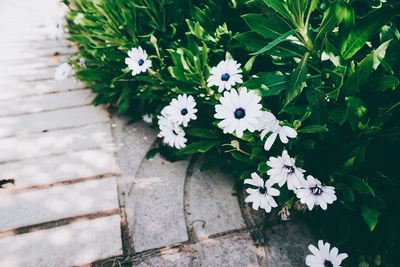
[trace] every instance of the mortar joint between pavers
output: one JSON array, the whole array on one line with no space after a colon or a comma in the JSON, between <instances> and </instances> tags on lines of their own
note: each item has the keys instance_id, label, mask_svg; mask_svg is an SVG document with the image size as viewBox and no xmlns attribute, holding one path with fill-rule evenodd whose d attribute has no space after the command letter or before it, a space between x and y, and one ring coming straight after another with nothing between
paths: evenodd
<instances>
[{"instance_id":1,"label":"mortar joint between pavers","mask_svg":"<svg viewBox=\"0 0 400 267\"><path fill-rule=\"evenodd\" d=\"M186 171L184 186L183 201L185 222L189 240L194 242L199 240L198 239L193 226L193 222L190 221L191 210L190 203L190 185L192 178L196 161L198 160L198 156L197 155L190 157L190 161Z\"/></svg>"}]
</instances>

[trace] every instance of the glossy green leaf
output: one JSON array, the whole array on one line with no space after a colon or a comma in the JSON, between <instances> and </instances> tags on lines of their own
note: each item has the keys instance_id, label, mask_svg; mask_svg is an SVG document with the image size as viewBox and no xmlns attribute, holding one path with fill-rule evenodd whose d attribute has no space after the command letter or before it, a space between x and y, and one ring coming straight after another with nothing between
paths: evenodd
<instances>
[{"instance_id":1,"label":"glossy green leaf","mask_svg":"<svg viewBox=\"0 0 400 267\"><path fill-rule=\"evenodd\" d=\"M352 188L357 191L363 194L370 195L374 196L374 192L373 189L369 186L367 182L360 178L352 175L348 175L346 178L346 184L347 184Z\"/></svg>"},{"instance_id":2,"label":"glossy green leaf","mask_svg":"<svg viewBox=\"0 0 400 267\"><path fill-rule=\"evenodd\" d=\"M362 207L362 215L364 220L368 227L371 232L374 230L376 225L377 225L379 216L380 213L377 210L364 205Z\"/></svg>"},{"instance_id":3,"label":"glossy green leaf","mask_svg":"<svg viewBox=\"0 0 400 267\"><path fill-rule=\"evenodd\" d=\"M315 133L328 132L328 129L326 127L319 125L311 125L303 127L296 131L299 133Z\"/></svg>"},{"instance_id":4,"label":"glossy green leaf","mask_svg":"<svg viewBox=\"0 0 400 267\"><path fill-rule=\"evenodd\" d=\"M285 32L281 32L280 26L275 26L268 18L261 14L247 14L243 16L243 18L248 26L255 32L268 39L274 39L282 35Z\"/></svg>"},{"instance_id":5,"label":"glossy green leaf","mask_svg":"<svg viewBox=\"0 0 400 267\"><path fill-rule=\"evenodd\" d=\"M291 30L281 35L272 41L266 46L256 52L250 54L253 55L258 55L266 52L280 43L286 40L289 36L293 35L296 31L297 30Z\"/></svg>"},{"instance_id":6,"label":"glossy green leaf","mask_svg":"<svg viewBox=\"0 0 400 267\"><path fill-rule=\"evenodd\" d=\"M197 142L194 142L187 145L183 148L180 149L177 154L180 155L190 154L199 153L203 153L208 151L212 148L217 145L217 141L201 141Z\"/></svg>"},{"instance_id":7,"label":"glossy green leaf","mask_svg":"<svg viewBox=\"0 0 400 267\"><path fill-rule=\"evenodd\" d=\"M324 17L316 37L316 39L321 39L325 38L326 34L330 33L336 27L340 24L347 11L346 6L340 0L336 0L335 2L331 4L327 11L324 13Z\"/></svg>"},{"instance_id":8,"label":"glossy green leaf","mask_svg":"<svg viewBox=\"0 0 400 267\"><path fill-rule=\"evenodd\" d=\"M368 83L364 84L361 88L361 90L368 92L383 92L389 89L395 89L399 84L399 80L393 75L382 75L368 81Z\"/></svg>"},{"instance_id":9,"label":"glossy green leaf","mask_svg":"<svg viewBox=\"0 0 400 267\"><path fill-rule=\"evenodd\" d=\"M262 96L267 96L276 95L280 93L282 91L286 89L287 85L287 81L285 77L285 76L272 73L260 73L256 76L251 77L248 81L243 84L243 86L251 90L258 90Z\"/></svg>"},{"instance_id":10,"label":"glossy green leaf","mask_svg":"<svg viewBox=\"0 0 400 267\"><path fill-rule=\"evenodd\" d=\"M378 32L380 28L390 22L390 21L396 13L396 9L386 4L384 7L371 11L370 13L356 21L354 26L349 33L348 37L346 38L345 42L343 42L340 50L342 55L345 59L349 59L359 50L363 47L370 38Z\"/></svg>"},{"instance_id":11,"label":"glossy green leaf","mask_svg":"<svg viewBox=\"0 0 400 267\"><path fill-rule=\"evenodd\" d=\"M305 86L305 82L308 69L307 64L309 57L309 52L305 53L302 59L299 63L294 71L291 75L289 81L286 95L285 104L286 105L293 101L302 91Z\"/></svg>"},{"instance_id":12,"label":"glossy green leaf","mask_svg":"<svg viewBox=\"0 0 400 267\"><path fill-rule=\"evenodd\" d=\"M288 12L288 8L287 10L286 3L284 2L282 2L278 0L263 0L264 2L265 3L272 8L277 12L283 17L288 18L290 18L290 14Z\"/></svg>"}]
</instances>

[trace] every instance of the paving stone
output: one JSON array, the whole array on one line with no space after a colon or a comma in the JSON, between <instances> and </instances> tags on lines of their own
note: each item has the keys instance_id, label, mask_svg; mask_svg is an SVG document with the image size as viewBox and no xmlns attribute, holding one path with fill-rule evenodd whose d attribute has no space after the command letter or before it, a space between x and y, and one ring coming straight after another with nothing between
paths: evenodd
<instances>
[{"instance_id":1,"label":"paving stone","mask_svg":"<svg viewBox=\"0 0 400 267\"><path fill-rule=\"evenodd\" d=\"M113 152L109 151L104 151L100 149L93 149L66 153L59 155L53 155L36 159L13 162L0 164L0 171L1 177L11 178L15 180L15 185L9 188L9 190L19 189L27 187L50 184L58 182L81 178L101 175L109 173L119 173L119 169L114 158Z\"/></svg>"},{"instance_id":2,"label":"paving stone","mask_svg":"<svg viewBox=\"0 0 400 267\"><path fill-rule=\"evenodd\" d=\"M233 189L234 183L234 179L229 175L222 173L219 169L215 168L212 170L204 172L199 172L200 160L194 167L194 171L190 180L189 191L189 197L190 211L189 220L192 225L196 235L200 239L215 234L231 230L242 228L246 226L243 220L237 197Z\"/></svg>"},{"instance_id":3,"label":"paving stone","mask_svg":"<svg viewBox=\"0 0 400 267\"><path fill-rule=\"evenodd\" d=\"M0 194L2 200L0 203L0 214L8 214L0 217L0 231L12 229L60 219L93 213L105 210L115 209L119 208L115 176L108 178L91 180L79 183L65 185L61 185L44 189L39 189L25 192L21 192L9 194L5 193Z\"/></svg>"},{"instance_id":4,"label":"paving stone","mask_svg":"<svg viewBox=\"0 0 400 267\"><path fill-rule=\"evenodd\" d=\"M8 82L0 81L0 100L6 100L14 98L30 96L34 95L59 92L85 88L84 85L72 78L68 78L62 81L50 80L34 82Z\"/></svg>"},{"instance_id":5,"label":"paving stone","mask_svg":"<svg viewBox=\"0 0 400 267\"><path fill-rule=\"evenodd\" d=\"M2 72L2 74L0 74L0 78L5 79L10 82L14 81L25 82L36 81L48 79L54 79L54 75L56 71L56 70L56 66L51 67L18 71L14 70L15 71L9 72Z\"/></svg>"},{"instance_id":6,"label":"paving stone","mask_svg":"<svg viewBox=\"0 0 400 267\"><path fill-rule=\"evenodd\" d=\"M62 63L67 61L68 56L64 55L57 55L59 56L43 57L37 58L34 60L25 61L27 60L15 60L10 64L0 64L0 70L2 76L7 77L10 75L22 75L22 73L31 73L36 71L39 69L50 68L54 68L58 66ZM12 82L6 81L10 84ZM52 76L54 78L54 72Z\"/></svg>"},{"instance_id":7,"label":"paving stone","mask_svg":"<svg viewBox=\"0 0 400 267\"><path fill-rule=\"evenodd\" d=\"M267 252L267 256L265 262L266 266L286 267L299 266L304 266L305 258L309 253L307 246L311 243L316 243L316 241L305 224L293 221L294 222L286 222L269 229L265 230L266 243L265 247Z\"/></svg>"},{"instance_id":8,"label":"paving stone","mask_svg":"<svg viewBox=\"0 0 400 267\"><path fill-rule=\"evenodd\" d=\"M12 43L6 42L0 43L0 48L3 49L14 49L20 50L25 49L52 49L55 47L66 47L71 46L74 44L66 40L62 39L63 40L52 40L41 42L36 41L32 42L22 42L18 43L18 46ZM44 25L35 25L30 28L44 27L42 26ZM25 25L20 25L19 28L27 28L27 26ZM0 27L0 33L2 30L0 25ZM8 24L7 27L9 26Z\"/></svg>"},{"instance_id":9,"label":"paving stone","mask_svg":"<svg viewBox=\"0 0 400 267\"><path fill-rule=\"evenodd\" d=\"M0 239L0 266L15 267L36 267L73 266L87 264L94 261L104 259L122 254L122 248L120 232L120 215L114 215L91 220L75 222L71 224L50 229L48 229Z\"/></svg>"},{"instance_id":10,"label":"paving stone","mask_svg":"<svg viewBox=\"0 0 400 267\"><path fill-rule=\"evenodd\" d=\"M234 235L226 236L214 239L209 239L193 245L192 246L198 253L198 257L196 260L200 262L200 266L207 267L212 267L216 266L220 267L227 266L225 267L240 266L260 266L258 262L258 257L264 257L264 249L255 247L249 233L240 233ZM271 266L276 267L276 265L266 265Z\"/></svg>"},{"instance_id":11,"label":"paving stone","mask_svg":"<svg viewBox=\"0 0 400 267\"><path fill-rule=\"evenodd\" d=\"M88 105L92 102L94 98L94 94L88 89L78 90L63 92L52 94L47 94L5 101L0 101L0 117L3 116L16 115L26 113L33 113L52 110L55 109L59 109L77 106Z\"/></svg>"},{"instance_id":12,"label":"paving stone","mask_svg":"<svg viewBox=\"0 0 400 267\"><path fill-rule=\"evenodd\" d=\"M154 141L157 137L157 132L145 123L141 121L133 123L129 123L129 119L125 117L120 117L115 114L111 116L113 125L112 130L115 146L116 144L116 155L121 171L121 180L120 191L127 193L132 185L140 164L142 162Z\"/></svg>"},{"instance_id":13,"label":"paving stone","mask_svg":"<svg viewBox=\"0 0 400 267\"><path fill-rule=\"evenodd\" d=\"M114 147L112 143L111 132L109 124L100 123L77 128L60 130L43 133L32 134L25 136L21 136L5 138L0 138L0 146L2 150L0 154L0 163L11 161L29 159L46 156L54 154L59 154L73 151L90 149L101 148L107 151L112 151Z\"/></svg>"},{"instance_id":14,"label":"paving stone","mask_svg":"<svg viewBox=\"0 0 400 267\"><path fill-rule=\"evenodd\" d=\"M133 190L129 193L135 197L134 212L134 221L128 221L133 232L133 239L135 251L138 252L146 250L165 246L188 240L183 209L183 197L185 176L188 163L187 161L169 162L158 155L149 160L144 160L139 169L134 181Z\"/></svg>"},{"instance_id":15,"label":"paving stone","mask_svg":"<svg viewBox=\"0 0 400 267\"><path fill-rule=\"evenodd\" d=\"M0 117L0 137L4 137L27 133L31 133L50 130L81 126L89 124L109 121L109 116L107 111L101 106L82 106L80 107L74 107L65 109L48 111L44 112L29 114L4 117Z\"/></svg>"},{"instance_id":16,"label":"paving stone","mask_svg":"<svg viewBox=\"0 0 400 267\"><path fill-rule=\"evenodd\" d=\"M181 252L180 253L178 249L173 249L169 250L163 251L162 250L161 255L159 255L151 257L145 259L139 263L135 263L131 266L144 267L164 267L187 266L191 266L192 258L192 254L189 252Z\"/></svg>"},{"instance_id":17,"label":"paving stone","mask_svg":"<svg viewBox=\"0 0 400 267\"><path fill-rule=\"evenodd\" d=\"M72 47L55 47L54 49L44 50L35 50L31 51L27 50L22 52L9 50L2 53L0 55L2 59L10 63L11 63L16 60L17 61L23 59L28 60L32 60L39 57L52 56L56 53L58 54L67 55L72 54L76 52L76 49ZM35 38L40 38L40 36L35 36Z\"/></svg>"}]
</instances>

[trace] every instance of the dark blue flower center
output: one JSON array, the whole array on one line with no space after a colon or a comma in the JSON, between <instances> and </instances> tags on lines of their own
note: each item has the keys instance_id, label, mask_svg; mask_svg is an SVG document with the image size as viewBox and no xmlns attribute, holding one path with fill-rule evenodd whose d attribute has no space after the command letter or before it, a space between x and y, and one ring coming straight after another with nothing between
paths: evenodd
<instances>
[{"instance_id":1,"label":"dark blue flower center","mask_svg":"<svg viewBox=\"0 0 400 267\"><path fill-rule=\"evenodd\" d=\"M284 168L286 169L286 170L288 174L292 174L296 171L295 170L293 166L287 166L286 164Z\"/></svg>"},{"instance_id":2,"label":"dark blue flower center","mask_svg":"<svg viewBox=\"0 0 400 267\"><path fill-rule=\"evenodd\" d=\"M312 188L311 189L313 195L317 195L317 196L321 195L323 191L320 187L316 186Z\"/></svg>"},{"instance_id":3,"label":"dark blue flower center","mask_svg":"<svg viewBox=\"0 0 400 267\"><path fill-rule=\"evenodd\" d=\"M324 266L327 267L333 267L333 265L331 261L327 260L324 261Z\"/></svg>"},{"instance_id":4,"label":"dark blue flower center","mask_svg":"<svg viewBox=\"0 0 400 267\"><path fill-rule=\"evenodd\" d=\"M222 81L228 81L230 77L231 76L227 73L226 73L222 75L221 78Z\"/></svg>"},{"instance_id":5,"label":"dark blue flower center","mask_svg":"<svg viewBox=\"0 0 400 267\"><path fill-rule=\"evenodd\" d=\"M243 108L239 108L235 110L234 115L236 119L240 119L244 118L246 114L244 109Z\"/></svg>"},{"instance_id":6,"label":"dark blue flower center","mask_svg":"<svg viewBox=\"0 0 400 267\"><path fill-rule=\"evenodd\" d=\"M141 66L144 64L144 60L142 59L141 58L138 62L138 65Z\"/></svg>"},{"instance_id":7,"label":"dark blue flower center","mask_svg":"<svg viewBox=\"0 0 400 267\"><path fill-rule=\"evenodd\" d=\"M185 108L181 110L181 115L186 116L184 115L188 114L188 110Z\"/></svg>"},{"instance_id":8,"label":"dark blue flower center","mask_svg":"<svg viewBox=\"0 0 400 267\"><path fill-rule=\"evenodd\" d=\"M266 193L266 189L264 187L260 187L259 189L259 193L263 195Z\"/></svg>"}]
</instances>

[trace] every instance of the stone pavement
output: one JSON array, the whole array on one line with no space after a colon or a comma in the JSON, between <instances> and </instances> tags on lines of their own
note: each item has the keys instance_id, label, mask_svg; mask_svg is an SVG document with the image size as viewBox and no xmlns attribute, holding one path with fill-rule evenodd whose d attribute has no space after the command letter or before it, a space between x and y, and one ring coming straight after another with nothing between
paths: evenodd
<instances>
[{"instance_id":1,"label":"stone pavement","mask_svg":"<svg viewBox=\"0 0 400 267\"><path fill-rule=\"evenodd\" d=\"M0 35L3 41L0 45L0 150L0 179L13 178L16 184L0 190L0 266L153 266L302 266L308 245L313 239L302 224L294 222L276 224L265 231L266 246L255 246L252 236L254 221L248 206L244 206L233 189L234 180L217 169L199 173L197 160L189 159L172 163L157 155L148 161L144 156L157 140L157 133L143 122L128 124L128 119L109 114L105 107L95 107L90 104L94 95L80 83L71 78L61 81L53 80L55 67L75 50L66 40L51 40L44 26L50 13L63 16L56 0L2 0L0 4Z\"/></svg>"}]
</instances>

